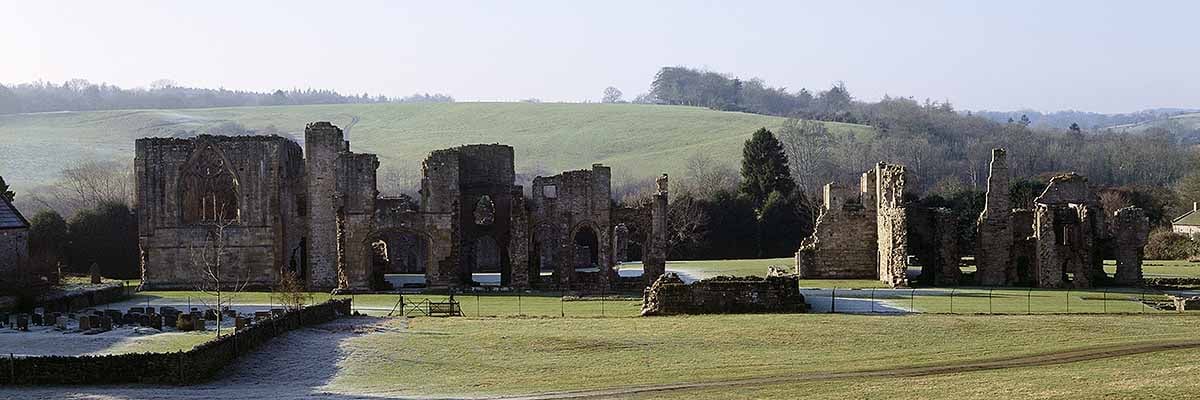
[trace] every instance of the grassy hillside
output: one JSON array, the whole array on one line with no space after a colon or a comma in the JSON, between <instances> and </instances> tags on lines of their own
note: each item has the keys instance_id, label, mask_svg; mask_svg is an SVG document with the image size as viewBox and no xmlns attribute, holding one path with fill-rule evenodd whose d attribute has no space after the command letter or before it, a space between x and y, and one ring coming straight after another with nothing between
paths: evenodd
<instances>
[{"instance_id":1,"label":"grassy hillside","mask_svg":"<svg viewBox=\"0 0 1200 400\"><path fill-rule=\"evenodd\" d=\"M135 138L168 135L177 130L200 130L233 120L255 131L273 126L300 139L307 122L327 120L345 128L350 125L349 136L355 151L378 153L383 167L417 168L429 151L468 143L504 143L515 147L518 171L551 171L587 168L593 163L603 163L613 167L614 184L656 176L662 172L682 174L686 159L694 153L706 153L733 166L740 159L741 145L757 127L779 127L783 118L740 113L720 112L693 107L605 104L454 103L450 104L389 104L250 107L174 110L140 110L48 113L0 116L0 174L18 190L55 179L63 166L81 159L132 160ZM834 134L870 135L872 129L861 125L829 123Z\"/></svg>"},{"instance_id":2,"label":"grassy hillside","mask_svg":"<svg viewBox=\"0 0 1200 400\"><path fill-rule=\"evenodd\" d=\"M1153 127L1162 127L1170 129L1193 130L1200 130L1200 113L1190 113L1177 115L1162 119L1133 124L1117 125L1109 128L1117 131L1140 132Z\"/></svg>"}]
</instances>

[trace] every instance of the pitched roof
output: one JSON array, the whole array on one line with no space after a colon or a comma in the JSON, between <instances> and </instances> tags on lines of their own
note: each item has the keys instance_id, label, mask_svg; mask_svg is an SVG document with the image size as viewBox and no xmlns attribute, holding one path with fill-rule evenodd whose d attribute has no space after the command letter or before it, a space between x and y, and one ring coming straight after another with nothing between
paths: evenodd
<instances>
[{"instance_id":1,"label":"pitched roof","mask_svg":"<svg viewBox=\"0 0 1200 400\"><path fill-rule=\"evenodd\" d=\"M1200 226L1200 211L1192 210L1179 217L1172 221L1172 225L1181 225L1196 226Z\"/></svg>"},{"instance_id":2,"label":"pitched roof","mask_svg":"<svg viewBox=\"0 0 1200 400\"><path fill-rule=\"evenodd\" d=\"M0 229L5 229L28 228L29 226L27 221L13 205L6 199L0 196Z\"/></svg>"}]
</instances>

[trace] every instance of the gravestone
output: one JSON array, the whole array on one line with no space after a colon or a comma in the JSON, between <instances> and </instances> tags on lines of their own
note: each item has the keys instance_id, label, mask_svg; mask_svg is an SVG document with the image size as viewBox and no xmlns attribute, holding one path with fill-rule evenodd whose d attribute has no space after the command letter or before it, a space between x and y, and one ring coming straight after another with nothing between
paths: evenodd
<instances>
[{"instance_id":1,"label":"gravestone","mask_svg":"<svg viewBox=\"0 0 1200 400\"><path fill-rule=\"evenodd\" d=\"M164 323L163 316L156 314L147 315L149 320L147 326L162 331Z\"/></svg>"},{"instance_id":2,"label":"gravestone","mask_svg":"<svg viewBox=\"0 0 1200 400\"><path fill-rule=\"evenodd\" d=\"M176 313L166 313L162 314L163 325L169 327L177 327L178 318L180 314Z\"/></svg>"},{"instance_id":3,"label":"gravestone","mask_svg":"<svg viewBox=\"0 0 1200 400\"><path fill-rule=\"evenodd\" d=\"M101 284L100 266L96 263L92 263L89 269L89 273L91 278L91 284Z\"/></svg>"},{"instance_id":4,"label":"gravestone","mask_svg":"<svg viewBox=\"0 0 1200 400\"><path fill-rule=\"evenodd\" d=\"M78 317L78 327L80 331L88 331L92 329L92 317L89 315L82 315Z\"/></svg>"},{"instance_id":5,"label":"gravestone","mask_svg":"<svg viewBox=\"0 0 1200 400\"><path fill-rule=\"evenodd\" d=\"M142 307L131 307L128 312L130 313L143 314L147 313L146 308Z\"/></svg>"},{"instance_id":6,"label":"gravestone","mask_svg":"<svg viewBox=\"0 0 1200 400\"><path fill-rule=\"evenodd\" d=\"M31 323L36 326L43 326L43 315L38 313L33 313L35 314L31 314Z\"/></svg>"},{"instance_id":7,"label":"gravestone","mask_svg":"<svg viewBox=\"0 0 1200 400\"><path fill-rule=\"evenodd\" d=\"M26 314L19 314L17 317L16 324L17 330L22 331L29 331L29 316Z\"/></svg>"},{"instance_id":8,"label":"gravestone","mask_svg":"<svg viewBox=\"0 0 1200 400\"><path fill-rule=\"evenodd\" d=\"M191 314L180 314L177 318L175 326L177 330L182 331L190 331L194 330L194 316Z\"/></svg>"},{"instance_id":9,"label":"gravestone","mask_svg":"<svg viewBox=\"0 0 1200 400\"><path fill-rule=\"evenodd\" d=\"M193 322L194 322L194 330L203 331L207 330L206 327L206 320L202 318L195 318Z\"/></svg>"}]
</instances>

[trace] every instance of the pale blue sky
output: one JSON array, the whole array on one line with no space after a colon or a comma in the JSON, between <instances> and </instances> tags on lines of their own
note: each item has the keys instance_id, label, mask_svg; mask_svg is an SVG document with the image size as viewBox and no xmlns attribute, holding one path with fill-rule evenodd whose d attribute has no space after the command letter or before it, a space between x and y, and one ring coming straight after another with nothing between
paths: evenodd
<instances>
[{"instance_id":1,"label":"pale blue sky","mask_svg":"<svg viewBox=\"0 0 1200 400\"><path fill-rule=\"evenodd\" d=\"M334 88L340 92L403 95L419 92L446 92L463 101L538 98L548 101L598 100L604 87L614 85L631 97L646 90L654 73L660 66L683 65L763 79L773 85L822 89L841 79L857 98L872 100L887 94L949 100L959 108L1004 110L1027 107L1043 110L1075 109L1118 113L1156 107L1200 107L1200 79L1196 79L1200 44L1200 2L1006 1L825 1L819 2L565 1L456 2L448 1L147 1L0 1L0 83L79 78L133 87L164 77L191 86L261 90L298 87Z\"/></svg>"}]
</instances>

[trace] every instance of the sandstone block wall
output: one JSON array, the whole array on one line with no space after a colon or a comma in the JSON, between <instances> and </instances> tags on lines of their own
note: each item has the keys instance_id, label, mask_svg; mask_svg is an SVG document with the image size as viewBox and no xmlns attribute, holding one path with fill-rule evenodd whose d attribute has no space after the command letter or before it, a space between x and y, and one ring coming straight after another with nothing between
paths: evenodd
<instances>
[{"instance_id":1,"label":"sandstone block wall","mask_svg":"<svg viewBox=\"0 0 1200 400\"><path fill-rule=\"evenodd\" d=\"M1011 212L1011 205L1009 199L1009 180L1005 149L993 149L984 208L978 219L978 240L975 258L977 265L976 279L978 284L987 286L1004 285L1008 282L1009 274L1012 264L1011 255L1013 243Z\"/></svg>"},{"instance_id":2,"label":"sandstone block wall","mask_svg":"<svg viewBox=\"0 0 1200 400\"><path fill-rule=\"evenodd\" d=\"M1113 217L1112 232L1116 260L1116 272L1114 278L1116 283L1124 285L1139 285L1143 284L1142 263L1144 248L1148 239L1150 228L1149 221L1142 209L1135 207L1127 207L1116 210Z\"/></svg>"},{"instance_id":3,"label":"sandstone block wall","mask_svg":"<svg viewBox=\"0 0 1200 400\"><path fill-rule=\"evenodd\" d=\"M877 233L879 261L878 277L884 283L892 287L903 287L909 284L907 273L908 243L908 227L904 196L907 180L904 166L883 163L879 163L875 170L877 201Z\"/></svg>"},{"instance_id":4,"label":"sandstone block wall","mask_svg":"<svg viewBox=\"0 0 1200 400\"><path fill-rule=\"evenodd\" d=\"M847 188L831 183L824 186L824 202L821 214L818 218L812 235L801 243L801 248L796 254L797 272L801 278L812 279L872 279L877 278L877 217L873 206L869 208L863 205L864 190Z\"/></svg>"},{"instance_id":5,"label":"sandstone block wall","mask_svg":"<svg viewBox=\"0 0 1200 400\"><path fill-rule=\"evenodd\" d=\"M650 287L644 290L642 316L690 314L783 313L800 313L807 311L807 305L799 290L798 278L794 276L746 277L717 277L686 284L674 273L668 273L659 277Z\"/></svg>"},{"instance_id":6,"label":"sandstone block wall","mask_svg":"<svg viewBox=\"0 0 1200 400\"><path fill-rule=\"evenodd\" d=\"M197 210L211 204L213 192L225 195L223 204L234 203L224 216L237 221L227 229L230 246L252 284L269 285L276 280L277 272L292 261L291 249L298 245L304 225L297 214L295 193L302 192L303 164L299 145L279 136L222 137L202 135L191 139L149 138L136 140L135 177L137 215L144 273L143 281L147 288L195 288L197 269L192 260L193 249L203 245L203 239L212 229L212 223L194 220ZM229 177L215 182L194 178L198 172ZM208 186L223 183L223 187Z\"/></svg>"},{"instance_id":7,"label":"sandstone block wall","mask_svg":"<svg viewBox=\"0 0 1200 400\"><path fill-rule=\"evenodd\" d=\"M595 163L590 170L566 171L558 175L547 177L536 177L533 182L530 216L533 225L547 227L535 234L542 243L541 252L558 252L548 257L556 262L555 274L559 284L576 289L604 290L615 277L613 255L611 189L611 168ZM578 242L584 240L592 234L595 240L588 248L581 247ZM580 272L577 268L592 265L598 268L598 272ZM593 251L597 255L594 264L590 257Z\"/></svg>"},{"instance_id":8,"label":"sandstone block wall","mask_svg":"<svg viewBox=\"0 0 1200 400\"><path fill-rule=\"evenodd\" d=\"M306 272L308 288L312 290L330 290L339 287L338 264L338 231L340 200L338 196L338 155L345 146L342 130L327 122L318 122L307 125L305 131L305 142L308 232L306 242L308 247Z\"/></svg>"}]
</instances>

